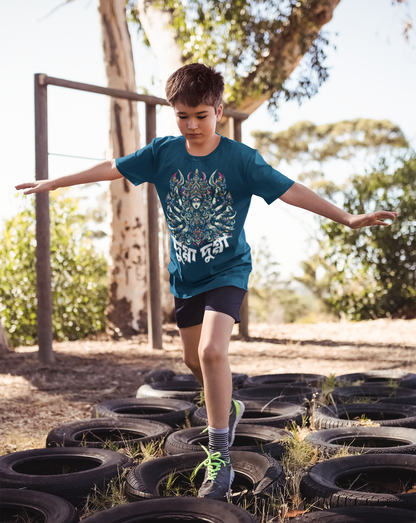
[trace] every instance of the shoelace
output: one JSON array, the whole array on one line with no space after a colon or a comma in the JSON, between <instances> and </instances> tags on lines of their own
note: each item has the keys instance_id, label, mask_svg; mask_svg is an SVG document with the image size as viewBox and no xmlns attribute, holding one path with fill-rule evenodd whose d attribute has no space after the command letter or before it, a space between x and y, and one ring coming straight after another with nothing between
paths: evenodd
<instances>
[{"instance_id":1,"label":"shoelace","mask_svg":"<svg viewBox=\"0 0 416 523\"><path fill-rule=\"evenodd\" d=\"M206 466L208 471L208 477L207 479L212 481L216 479L217 474L221 467L221 465L228 465L224 460L220 459L222 453L216 452L211 455L205 446L201 445L202 449L206 452L208 457L194 469L191 476L191 480L193 480L199 470L202 466Z\"/></svg>"}]
</instances>

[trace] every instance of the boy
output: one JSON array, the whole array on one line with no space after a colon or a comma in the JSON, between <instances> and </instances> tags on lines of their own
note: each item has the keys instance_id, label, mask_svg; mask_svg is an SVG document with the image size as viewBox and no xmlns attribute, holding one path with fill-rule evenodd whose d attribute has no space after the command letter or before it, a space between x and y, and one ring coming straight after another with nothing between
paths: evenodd
<instances>
[{"instance_id":1,"label":"boy","mask_svg":"<svg viewBox=\"0 0 416 523\"><path fill-rule=\"evenodd\" d=\"M234 475L228 449L234 441L235 429L244 412L244 404L231 399L232 381L228 358L228 347L234 323L240 321L239 310L246 291L251 267L250 248L246 241L243 227L253 193L260 196L269 204L278 198L289 204L303 208L355 229L372 225L388 225L380 220L396 218L396 212L379 212L354 216L336 207L300 184L294 182L269 166L255 150L216 134L215 128L222 115L223 78L220 73L201 64L189 64L177 70L166 82L166 96L174 110L181 137L156 138L149 145L126 157L104 162L86 171L52 180L46 180L18 185L16 189L27 189L24 194L53 190L62 187L125 177L136 185L145 182L155 183L171 234L171 261L169 266L171 290L175 297L175 312L183 346L184 360L204 389L208 418L209 447L207 453L205 478L199 492L200 497L223 499L229 492Z\"/></svg>"}]
</instances>

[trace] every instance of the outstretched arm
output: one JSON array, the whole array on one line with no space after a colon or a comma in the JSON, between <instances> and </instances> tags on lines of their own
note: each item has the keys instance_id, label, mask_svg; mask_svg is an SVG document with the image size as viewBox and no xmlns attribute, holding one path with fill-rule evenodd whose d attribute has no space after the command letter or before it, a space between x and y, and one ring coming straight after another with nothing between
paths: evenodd
<instances>
[{"instance_id":1,"label":"outstretched arm","mask_svg":"<svg viewBox=\"0 0 416 523\"><path fill-rule=\"evenodd\" d=\"M376 211L378 212L356 215L350 214L324 199L306 187L298 183L294 183L291 188L286 191L280 198L284 202L294 206L302 208L347 226L353 229L357 229L368 226L377 225L388 226L389 224L381 221L385 219L393 219L397 216L398 212Z\"/></svg>"},{"instance_id":2,"label":"outstretched arm","mask_svg":"<svg viewBox=\"0 0 416 523\"><path fill-rule=\"evenodd\" d=\"M51 180L42 180L20 184L14 187L18 190L24 190L24 194L28 194L51 191L59 188L103 181L110 181L123 177L116 168L115 160L107 160L87 170L76 173L76 174L64 176Z\"/></svg>"}]
</instances>

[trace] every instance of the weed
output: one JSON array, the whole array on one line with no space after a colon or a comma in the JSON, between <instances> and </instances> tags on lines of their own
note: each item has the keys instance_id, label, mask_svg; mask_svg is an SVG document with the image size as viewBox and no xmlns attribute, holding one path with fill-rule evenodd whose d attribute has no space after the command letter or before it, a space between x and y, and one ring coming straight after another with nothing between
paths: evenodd
<instances>
[{"instance_id":1,"label":"weed","mask_svg":"<svg viewBox=\"0 0 416 523\"><path fill-rule=\"evenodd\" d=\"M291 500L291 504L290 508L298 508L302 503L302 499L300 493L300 483L303 476L308 468L317 463L319 455L319 451L311 445L304 439L307 434L311 432L310 429L297 427L293 424L291 431L294 436L283 439L283 444L285 448L285 452L282 458L281 463L286 476L286 486L285 488L287 497Z\"/></svg>"},{"instance_id":2,"label":"weed","mask_svg":"<svg viewBox=\"0 0 416 523\"><path fill-rule=\"evenodd\" d=\"M91 494L88 495L85 504L82 508L83 519L97 512L128 503L128 500L125 495L124 490L126 477L130 469L124 469L120 474L109 482L105 488L100 488L95 486Z\"/></svg>"},{"instance_id":3,"label":"weed","mask_svg":"<svg viewBox=\"0 0 416 523\"><path fill-rule=\"evenodd\" d=\"M205 407L205 398L204 391L202 388L199 392L199 396L196 402L195 403L199 409L200 408Z\"/></svg>"}]
</instances>

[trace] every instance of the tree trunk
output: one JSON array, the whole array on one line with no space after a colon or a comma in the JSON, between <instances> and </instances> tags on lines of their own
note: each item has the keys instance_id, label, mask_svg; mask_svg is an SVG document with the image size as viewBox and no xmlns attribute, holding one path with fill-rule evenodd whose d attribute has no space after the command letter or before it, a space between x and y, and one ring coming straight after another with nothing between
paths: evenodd
<instances>
[{"instance_id":1,"label":"tree trunk","mask_svg":"<svg viewBox=\"0 0 416 523\"><path fill-rule=\"evenodd\" d=\"M111 182L110 188L110 216L112 236L110 246L109 281L109 302L107 314L110 329L123 336L128 336L147 330L146 287L146 227L147 221L143 198L143 186L135 187L125 178ZM99 0L99 11L101 18L102 40L108 87L136 92L136 84L131 42L127 24L124 0ZM121 157L131 153L140 148L137 108L136 103L111 97L110 104L109 158Z\"/></svg>"},{"instance_id":2,"label":"tree trunk","mask_svg":"<svg viewBox=\"0 0 416 523\"><path fill-rule=\"evenodd\" d=\"M9 352L10 348L9 346L7 337L6 332L1 322L1 317L0 319L0 354L4 353Z\"/></svg>"}]
</instances>

